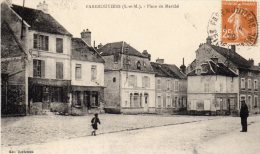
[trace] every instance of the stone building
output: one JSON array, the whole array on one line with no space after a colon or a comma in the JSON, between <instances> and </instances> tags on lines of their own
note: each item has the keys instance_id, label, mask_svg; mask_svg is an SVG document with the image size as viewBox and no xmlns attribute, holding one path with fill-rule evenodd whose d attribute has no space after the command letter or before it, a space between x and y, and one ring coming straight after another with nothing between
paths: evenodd
<instances>
[{"instance_id":1,"label":"stone building","mask_svg":"<svg viewBox=\"0 0 260 154\"><path fill-rule=\"evenodd\" d=\"M231 49L229 49L211 44L211 37L207 37L206 43L200 45L196 52L196 59L189 65L187 69L189 74L188 77L188 83L190 83L190 79L191 74L196 74L202 72L204 68L203 67L205 63L209 63L209 60L213 61L215 64L212 63L209 65L212 71L212 65L214 66L216 64L217 71L214 72L218 74L219 69L227 69L235 74L231 75L233 76L222 74L223 80L228 80L235 81L234 84L226 83L222 83L223 92L226 91L229 86L233 85L234 91L231 93L235 93L238 95L234 99L234 106L233 103L233 99L225 98L223 96L222 102L229 102L230 100L230 105L234 107L233 112L239 112L240 107L241 103L240 104L241 100L245 100L249 107L251 113L259 112L259 98L260 92L259 94L260 86L258 81L259 79L259 75L260 71L259 66L254 66L253 60L247 60L238 54L234 45L231 46ZM190 89L191 85L189 85L188 88L188 104L191 104ZM198 87L202 87L204 85L197 85ZM212 89L216 91L216 87ZM234 75L238 76L236 79ZM196 88L194 92L196 94ZM215 101L217 100L212 100ZM227 104L229 103L224 103Z\"/></svg>"},{"instance_id":2,"label":"stone building","mask_svg":"<svg viewBox=\"0 0 260 154\"><path fill-rule=\"evenodd\" d=\"M155 75L149 60L150 60L150 56L147 51L141 53L125 42L119 42L109 43L98 49L99 52L102 56L105 61L105 88L104 92L105 104L105 108L106 112L129 113L151 113L155 112Z\"/></svg>"},{"instance_id":3,"label":"stone building","mask_svg":"<svg viewBox=\"0 0 260 154\"><path fill-rule=\"evenodd\" d=\"M1 5L1 18L2 16L1 24L6 23L17 43L21 45L21 49L25 52L26 62L19 65L23 68L19 68L16 70L23 69L24 86L22 91L25 95L21 104L25 104L25 106L27 113L36 114L40 114L47 111L59 109L66 110L68 106L68 96L70 84L70 65L71 41L72 35L49 14L45 11L49 10L45 8L49 5L45 3L39 3L38 8L43 10L34 9L10 4L3 2ZM10 96L8 97L13 97L16 95ZM10 56L14 56L11 53Z\"/></svg>"},{"instance_id":4,"label":"stone building","mask_svg":"<svg viewBox=\"0 0 260 154\"><path fill-rule=\"evenodd\" d=\"M186 76L177 66L168 64L164 64L164 60L162 59L157 59L156 62L151 62L152 67L155 73L155 80L156 88L155 86L156 108L156 112L159 113L174 113L184 111L186 111L187 107L187 81ZM186 67L182 64L182 68Z\"/></svg>"},{"instance_id":5,"label":"stone building","mask_svg":"<svg viewBox=\"0 0 260 154\"><path fill-rule=\"evenodd\" d=\"M26 97L26 93L25 89L26 86L25 69L27 61L27 54L19 42L7 23L4 20L1 24L1 115L26 115L26 102L25 104Z\"/></svg>"},{"instance_id":6,"label":"stone building","mask_svg":"<svg viewBox=\"0 0 260 154\"><path fill-rule=\"evenodd\" d=\"M93 111L98 112L102 110L99 106L103 107L100 103L104 102L104 61L100 54L92 47L87 44L90 44L91 40L89 35L91 34L88 30L84 30L81 34L81 38L72 38L72 43L71 66L71 76L72 106L73 106L72 110L72 114L82 114L87 113Z\"/></svg>"}]
</instances>

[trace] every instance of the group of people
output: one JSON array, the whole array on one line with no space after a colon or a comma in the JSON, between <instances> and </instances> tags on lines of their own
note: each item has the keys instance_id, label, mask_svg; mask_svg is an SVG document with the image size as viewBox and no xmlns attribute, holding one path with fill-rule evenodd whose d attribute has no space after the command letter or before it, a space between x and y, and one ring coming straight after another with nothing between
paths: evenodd
<instances>
[{"instance_id":1,"label":"group of people","mask_svg":"<svg viewBox=\"0 0 260 154\"><path fill-rule=\"evenodd\" d=\"M240 112L241 122L242 128L241 132L247 132L247 119L249 115L249 111L247 106L244 100L242 102L241 100L241 105ZM99 120L97 112L96 114L95 112L94 116L91 121L91 125L93 129L91 133L92 136L96 136L96 132L98 128L98 124L101 124L100 120Z\"/></svg>"}]
</instances>

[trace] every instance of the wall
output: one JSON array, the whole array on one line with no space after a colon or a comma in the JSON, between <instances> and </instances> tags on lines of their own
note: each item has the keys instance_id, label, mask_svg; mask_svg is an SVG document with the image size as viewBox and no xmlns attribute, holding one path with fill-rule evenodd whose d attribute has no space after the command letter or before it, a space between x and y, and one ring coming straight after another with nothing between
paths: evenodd
<instances>
[{"instance_id":1,"label":"wall","mask_svg":"<svg viewBox=\"0 0 260 154\"><path fill-rule=\"evenodd\" d=\"M130 107L130 93L137 93L142 94L143 97L144 95L144 93L147 93L149 95L148 106L148 110L153 111L155 107L155 76L154 74L142 73L138 72L122 71L121 74L121 97L121 106L124 107ZM128 85L128 77L131 75L135 75L137 80L137 84L136 87L132 87ZM150 87L148 88L142 87L142 77L143 77L146 76L150 78ZM146 108L145 104L142 104L142 106L146 111L145 106ZM142 100L142 103L144 102L144 97Z\"/></svg>"},{"instance_id":2,"label":"wall","mask_svg":"<svg viewBox=\"0 0 260 154\"><path fill-rule=\"evenodd\" d=\"M72 69L71 67L71 83L72 85L83 86L104 86L104 64L102 63L88 62L86 61L72 60L71 65ZM92 65L96 65L97 71L97 77L95 81L91 81L91 67ZM81 79L75 79L75 70L76 64L81 64Z\"/></svg>"},{"instance_id":3,"label":"wall","mask_svg":"<svg viewBox=\"0 0 260 154\"><path fill-rule=\"evenodd\" d=\"M65 80L69 80L71 79L70 74L70 63L71 43L71 37L62 35L56 35L47 33L43 33L34 31L29 31L28 35L29 51L32 59L44 60L45 62L45 78L52 79L56 79L56 62L62 62L63 64L63 79ZM49 50L47 51L42 51L35 49L33 49L33 33L42 34L46 36L49 36ZM63 53L56 53L56 38L63 38ZM28 67L29 71L29 77L33 77L33 60L31 60Z\"/></svg>"},{"instance_id":4,"label":"wall","mask_svg":"<svg viewBox=\"0 0 260 154\"><path fill-rule=\"evenodd\" d=\"M105 108L119 108L120 106L120 94L119 90L120 84L119 86L120 80L120 72L118 71L105 71L104 78L105 87L104 92ZM113 83L113 78L116 78L116 81L114 82Z\"/></svg>"}]
</instances>

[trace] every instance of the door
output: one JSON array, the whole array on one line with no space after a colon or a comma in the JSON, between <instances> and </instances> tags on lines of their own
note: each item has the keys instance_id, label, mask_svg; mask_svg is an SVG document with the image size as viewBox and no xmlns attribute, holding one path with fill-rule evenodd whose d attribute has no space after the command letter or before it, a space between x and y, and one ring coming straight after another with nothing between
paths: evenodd
<instances>
[{"instance_id":1,"label":"door","mask_svg":"<svg viewBox=\"0 0 260 154\"><path fill-rule=\"evenodd\" d=\"M50 108L50 87L46 86L41 87L43 88L43 93L42 108L44 110L49 110Z\"/></svg>"},{"instance_id":2,"label":"door","mask_svg":"<svg viewBox=\"0 0 260 154\"><path fill-rule=\"evenodd\" d=\"M144 96L144 112L148 112L149 96L149 94L145 93Z\"/></svg>"}]
</instances>

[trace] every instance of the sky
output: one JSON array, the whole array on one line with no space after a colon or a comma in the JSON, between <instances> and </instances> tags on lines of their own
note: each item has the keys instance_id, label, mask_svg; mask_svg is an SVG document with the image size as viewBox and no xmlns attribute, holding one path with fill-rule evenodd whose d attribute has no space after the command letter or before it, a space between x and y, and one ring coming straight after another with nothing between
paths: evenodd
<instances>
[{"instance_id":1,"label":"sky","mask_svg":"<svg viewBox=\"0 0 260 154\"><path fill-rule=\"evenodd\" d=\"M221 0L158 0L116 0L45 0L48 5L49 13L75 37L80 37L80 33L85 29L89 29L92 33L92 42L95 41L97 46L100 43L105 44L111 42L125 41L139 51L147 50L152 55L152 62L159 58L165 59L165 63L181 66L183 57L185 60L185 65L188 66L195 58L195 52L201 43L205 43L208 35L207 30L209 21L212 17L212 13L221 11ZM237 52L247 59L254 58L256 66L260 61L260 51L259 40L255 46L237 47ZM120 5L122 8L87 8L86 5L95 5L113 4ZM43 2L43 0L25 0L25 7L35 8L39 2ZM137 4L143 7L140 9L129 8L123 10L122 5ZM158 8L160 4L164 6L167 4L180 6L177 8ZM22 0L11 0L15 4L22 5ZM147 7L149 6L157 6L157 8Z\"/></svg>"}]
</instances>

